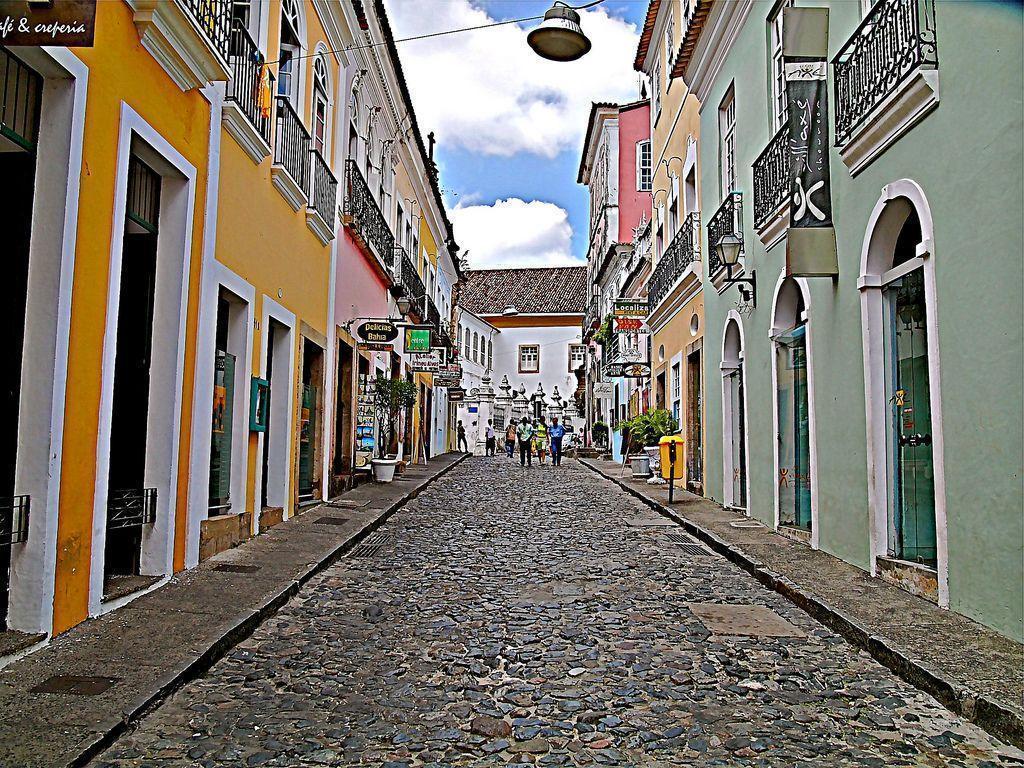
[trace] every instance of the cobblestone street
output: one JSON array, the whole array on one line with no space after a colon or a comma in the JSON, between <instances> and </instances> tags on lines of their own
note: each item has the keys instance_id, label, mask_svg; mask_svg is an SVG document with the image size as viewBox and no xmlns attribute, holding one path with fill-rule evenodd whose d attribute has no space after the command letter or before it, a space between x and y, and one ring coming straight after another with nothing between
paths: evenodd
<instances>
[{"instance_id":1,"label":"cobblestone street","mask_svg":"<svg viewBox=\"0 0 1024 768\"><path fill-rule=\"evenodd\" d=\"M576 462L527 470L502 457L469 459L423 492L352 553L305 586L299 595L203 676L171 697L93 763L105 766L270 766L577 765L966 766L1024 765L1022 755L957 717L736 568L704 548L681 541L681 530Z\"/></svg>"}]
</instances>

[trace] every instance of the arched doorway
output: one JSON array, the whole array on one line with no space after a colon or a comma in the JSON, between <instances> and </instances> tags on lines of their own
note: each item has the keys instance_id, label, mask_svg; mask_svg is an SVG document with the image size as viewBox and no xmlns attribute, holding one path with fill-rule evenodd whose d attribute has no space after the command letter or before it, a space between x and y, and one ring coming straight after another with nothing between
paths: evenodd
<instances>
[{"instance_id":1,"label":"arched doorway","mask_svg":"<svg viewBox=\"0 0 1024 768\"><path fill-rule=\"evenodd\" d=\"M743 345L741 325L736 317L730 317L726 325L724 336L721 368L722 376L723 414L723 493L726 506L743 510L748 510L747 497L748 491L747 478L746 402L743 357Z\"/></svg>"},{"instance_id":2,"label":"arched doorway","mask_svg":"<svg viewBox=\"0 0 1024 768\"><path fill-rule=\"evenodd\" d=\"M774 361L776 434L777 498L776 516L777 526L810 537L813 530L812 495L813 490L811 438L812 432L807 328L807 305L802 287L792 276L780 280L775 296L771 337L774 349Z\"/></svg>"},{"instance_id":3,"label":"arched doorway","mask_svg":"<svg viewBox=\"0 0 1024 768\"><path fill-rule=\"evenodd\" d=\"M918 577L900 582L919 585L923 595L946 605L944 501L938 386L938 354L935 319L930 213L922 189L915 183L905 179L887 186L872 215L865 240L860 283L865 354L866 405L868 421L869 502L873 510L872 572L877 574L882 557L890 567L909 567L918 570Z\"/></svg>"}]
</instances>

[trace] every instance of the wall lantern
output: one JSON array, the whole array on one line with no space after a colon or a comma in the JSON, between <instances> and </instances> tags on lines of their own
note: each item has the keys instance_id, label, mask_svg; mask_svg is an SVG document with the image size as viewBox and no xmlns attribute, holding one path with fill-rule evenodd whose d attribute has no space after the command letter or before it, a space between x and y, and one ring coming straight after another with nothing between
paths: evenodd
<instances>
[{"instance_id":1,"label":"wall lantern","mask_svg":"<svg viewBox=\"0 0 1024 768\"><path fill-rule=\"evenodd\" d=\"M742 251L743 242L733 231L722 235L714 246L720 259L726 267L726 276L724 281L726 285L736 284L744 302L756 308L756 272L752 270L749 277L732 277L732 271L738 264L739 257Z\"/></svg>"},{"instance_id":2,"label":"wall lantern","mask_svg":"<svg viewBox=\"0 0 1024 768\"><path fill-rule=\"evenodd\" d=\"M580 16L575 9L562 2L555 2L551 8L545 12L542 23L528 34L527 41L535 53L545 59L561 62L570 62L578 59L591 50L591 42L582 31L580 24Z\"/></svg>"},{"instance_id":3,"label":"wall lantern","mask_svg":"<svg viewBox=\"0 0 1024 768\"><path fill-rule=\"evenodd\" d=\"M409 314L412 304L411 299L407 296L403 295L396 300L398 309L403 318Z\"/></svg>"}]
</instances>

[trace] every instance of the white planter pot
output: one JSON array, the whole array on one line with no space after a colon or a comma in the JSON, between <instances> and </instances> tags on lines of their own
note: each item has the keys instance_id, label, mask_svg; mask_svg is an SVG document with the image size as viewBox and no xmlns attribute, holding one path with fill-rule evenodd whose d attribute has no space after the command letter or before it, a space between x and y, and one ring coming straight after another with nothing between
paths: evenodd
<instances>
[{"instance_id":1,"label":"white planter pot","mask_svg":"<svg viewBox=\"0 0 1024 768\"><path fill-rule=\"evenodd\" d=\"M375 481L382 483L389 483L393 481L398 459L373 459L372 464Z\"/></svg>"},{"instance_id":2,"label":"white planter pot","mask_svg":"<svg viewBox=\"0 0 1024 768\"><path fill-rule=\"evenodd\" d=\"M660 470L660 446L648 446L643 449L647 456L649 457L651 470L657 474Z\"/></svg>"},{"instance_id":3,"label":"white planter pot","mask_svg":"<svg viewBox=\"0 0 1024 768\"><path fill-rule=\"evenodd\" d=\"M651 474L650 457L644 453L630 456L631 469L633 478L648 478Z\"/></svg>"}]
</instances>

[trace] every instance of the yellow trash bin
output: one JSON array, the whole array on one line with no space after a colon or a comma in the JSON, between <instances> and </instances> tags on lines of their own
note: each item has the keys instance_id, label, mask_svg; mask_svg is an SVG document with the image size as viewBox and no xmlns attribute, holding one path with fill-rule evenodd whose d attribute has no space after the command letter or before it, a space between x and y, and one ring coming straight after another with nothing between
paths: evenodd
<instances>
[{"instance_id":1,"label":"yellow trash bin","mask_svg":"<svg viewBox=\"0 0 1024 768\"><path fill-rule=\"evenodd\" d=\"M661 437L659 442L660 454L660 467L661 477L668 480L671 472L677 481L685 476L684 468L685 456L685 439L679 435ZM672 469L674 461L674 473Z\"/></svg>"}]
</instances>

